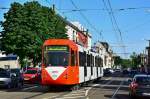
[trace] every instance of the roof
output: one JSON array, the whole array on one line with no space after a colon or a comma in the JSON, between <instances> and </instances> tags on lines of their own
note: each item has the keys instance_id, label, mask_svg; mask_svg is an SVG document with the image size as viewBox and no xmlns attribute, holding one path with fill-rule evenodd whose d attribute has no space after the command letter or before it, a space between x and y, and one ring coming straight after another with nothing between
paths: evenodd
<instances>
[{"instance_id":1,"label":"roof","mask_svg":"<svg viewBox=\"0 0 150 99\"><path fill-rule=\"evenodd\" d=\"M45 41L43 45L45 46L50 45L68 45L76 50L78 49L76 43L70 40L66 39L49 39Z\"/></svg>"},{"instance_id":2,"label":"roof","mask_svg":"<svg viewBox=\"0 0 150 99\"><path fill-rule=\"evenodd\" d=\"M88 29L86 33L86 34L82 31L76 26L72 23L70 22L65 18L64 18L58 14L58 16L61 20L62 18L62 22L63 20L67 25L71 27L77 31L82 33L84 35L88 35L90 37L92 36L88 33Z\"/></svg>"}]
</instances>

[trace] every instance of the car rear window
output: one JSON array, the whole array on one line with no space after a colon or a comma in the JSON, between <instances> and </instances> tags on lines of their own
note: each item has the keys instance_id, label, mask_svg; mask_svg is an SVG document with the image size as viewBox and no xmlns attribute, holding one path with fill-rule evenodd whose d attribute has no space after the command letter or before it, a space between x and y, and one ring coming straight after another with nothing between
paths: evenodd
<instances>
[{"instance_id":1,"label":"car rear window","mask_svg":"<svg viewBox=\"0 0 150 99\"><path fill-rule=\"evenodd\" d=\"M37 72L37 70L28 70L24 73L27 74L36 74Z\"/></svg>"},{"instance_id":2,"label":"car rear window","mask_svg":"<svg viewBox=\"0 0 150 99\"><path fill-rule=\"evenodd\" d=\"M150 77L136 77L136 82L139 84L150 84Z\"/></svg>"},{"instance_id":3,"label":"car rear window","mask_svg":"<svg viewBox=\"0 0 150 99\"><path fill-rule=\"evenodd\" d=\"M4 77L8 78L9 77L9 73L7 72L0 72L0 78L6 78Z\"/></svg>"}]
</instances>

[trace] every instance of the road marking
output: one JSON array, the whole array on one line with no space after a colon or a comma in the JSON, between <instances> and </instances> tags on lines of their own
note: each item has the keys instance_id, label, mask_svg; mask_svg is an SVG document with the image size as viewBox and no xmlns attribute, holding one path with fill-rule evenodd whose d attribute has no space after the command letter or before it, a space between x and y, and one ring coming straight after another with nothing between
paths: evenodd
<instances>
[{"instance_id":1,"label":"road marking","mask_svg":"<svg viewBox=\"0 0 150 99\"><path fill-rule=\"evenodd\" d=\"M79 90L71 92L68 94L64 95L60 97L60 95L58 96L47 97L47 98L46 97L42 99L51 99L53 98L58 99L70 99L83 98L84 96L84 99L86 95L87 96L89 92L93 87L101 85L99 84L93 84L95 85L91 85L93 86L86 89L83 91L84 90ZM112 79L112 77L110 77L108 78L103 80L108 80ZM106 83L105 86L112 82L113 81L110 81ZM88 97L85 98L88 99ZM103 85L102 87L104 87Z\"/></svg>"},{"instance_id":2,"label":"road marking","mask_svg":"<svg viewBox=\"0 0 150 99\"><path fill-rule=\"evenodd\" d=\"M96 84L86 90L85 95L86 96L87 96L90 90L94 87L100 85L102 86L101 88L107 85L113 81L110 81L105 84L103 86L101 84ZM110 78L105 79L105 80L109 80L113 78L111 76Z\"/></svg>"},{"instance_id":3,"label":"road marking","mask_svg":"<svg viewBox=\"0 0 150 99\"><path fill-rule=\"evenodd\" d=\"M41 99L50 99L54 98L57 99L55 98L61 96L59 95L54 95L56 96L46 97Z\"/></svg>"},{"instance_id":4,"label":"road marking","mask_svg":"<svg viewBox=\"0 0 150 99\"><path fill-rule=\"evenodd\" d=\"M77 96L75 97L66 97L62 98L64 97L60 98L54 98L57 99L73 99L82 98L86 96Z\"/></svg>"},{"instance_id":5,"label":"road marking","mask_svg":"<svg viewBox=\"0 0 150 99\"><path fill-rule=\"evenodd\" d=\"M111 77L110 77L104 80L109 80L113 78Z\"/></svg>"},{"instance_id":6,"label":"road marking","mask_svg":"<svg viewBox=\"0 0 150 99\"><path fill-rule=\"evenodd\" d=\"M112 99L116 99L114 98L117 93L123 84L124 83L124 79L120 84L116 91L114 92L111 98Z\"/></svg>"},{"instance_id":7,"label":"road marking","mask_svg":"<svg viewBox=\"0 0 150 99\"><path fill-rule=\"evenodd\" d=\"M94 86L93 84L91 88L90 86L90 88L86 90L85 95L86 96L87 96L89 91L94 87L99 85L100 84L95 84Z\"/></svg>"},{"instance_id":8,"label":"road marking","mask_svg":"<svg viewBox=\"0 0 150 99\"><path fill-rule=\"evenodd\" d=\"M27 91L25 90L33 89L38 87L40 86L33 86L31 87L23 88L22 91Z\"/></svg>"},{"instance_id":9,"label":"road marking","mask_svg":"<svg viewBox=\"0 0 150 99\"><path fill-rule=\"evenodd\" d=\"M85 90L76 90L78 91L74 91L70 93L76 93L80 92L81 93L85 93Z\"/></svg>"},{"instance_id":10,"label":"road marking","mask_svg":"<svg viewBox=\"0 0 150 99\"><path fill-rule=\"evenodd\" d=\"M73 95L71 96L78 95L85 95L82 93L70 93L72 94L67 94L63 96L70 96Z\"/></svg>"}]
</instances>

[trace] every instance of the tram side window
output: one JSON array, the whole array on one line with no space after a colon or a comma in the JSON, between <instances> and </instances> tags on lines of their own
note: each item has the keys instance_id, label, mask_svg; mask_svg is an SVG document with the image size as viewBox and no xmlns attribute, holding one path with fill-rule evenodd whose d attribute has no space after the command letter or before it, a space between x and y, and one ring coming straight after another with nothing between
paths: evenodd
<instances>
[{"instance_id":1,"label":"tram side window","mask_svg":"<svg viewBox=\"0 0 150 99\"><path fill-rule=\"evenodd\" d=\"M100 67L101 64L100 59L99 57L98 59L98 66Z\"/></svg>"},{"instance_id":2,"label":"tram side window","mask_svg":"<svg viewBox=\"0 0 150 99\"><path fill-rule=\"evenodd\" d=\"M101 59L101 67L103 67L103 59Z\"/></svg>"},{"instance_id":3,"label":"tram side window","mask_svg":"<svg viewBox=\"0 0 150 99\"><path fill-rule=\"evenodd\" d=\"M94 61L93 60L94 58L91 53L91 75L93 75L93 69L94 63L93 65Z\"/></svg>"},{"instance_id":4,"label":"tram side window","mask_svg":"<svg viewBox=\"0 0 150 99\"><path fill-rule=\"evenodd\" d=\"M87 54L87 66L90 66L90 60L91 62L90 58L90 55Z\"/></svg>"},{"instance_id":5,"label":"tram side window","mask_svg":"<svg viewBox=\"0 0 150 99\"><path fill-rule=\"evenodd\" d=\"M92 66L94 66L94 56L92 56Z\"/></svg>"},{"instance_id":6,"label":"tram side window","mask_svg":"<svg viewBox=\"0 0 150 99\"><path fill-rule=\"evenodd\" d=\"M98 64L97 57L95 57L95 65L97 68Z\"/></svg>"},{"instance_id":7,"label":"tram side window","mask_svg":"<svg viewBox=\"0 0 150 99\"><path fill-rule=\"evenodd\" d=\"M75 54L73 50L71 50L71 66L75 66L75 61L76 57L75 59Z\"/></svg>"},{"instance_id":8,"label":"tram side window","mask_svg":"<svg viewBox=\"0 0 150 99\"><path fill-rule=\"evenodd\" d=\"M92 57L93 57L91 53L90 58L90 65L92 68L93 64Z\"/></svg>"},{"instance_id":9,"label":"tram side window","mask_svg":"<svg viewBox=\"0 0 150 99\"><path fill-rule=\"evenodd\" d=\"M87 66L87 55L85 51L83 54L84 59L84 63L83 66Z\"/></svg>"},{"instance_id":10,"label":"tram side window","mask_svg":"<svg viewBox=\"0 0 150 99\"><path fill-rule=\"evenodd\" d=\"M79 64L80 66L84 66L84 54L81 52L79 52Z\"/></svg>"},{"instance_id":11,"label":"tram side window","mask_svg":"<svg viewBox=\"0 0 150 99\"><path fill-rule=\"evenodd\" d=\"M75 63L77 67L79 65L78 56L79 55L76 50L75 55Z\"/></svg>"},{"instance_id":12,"label":"tram side window","mask_svg":"<svg viewBox=\"0 0 150 99\"><path fill-rule=\"evenodd\" d=\"M99 57L97 57L97 67L99 67Z\"/></svg>"}]
</instances>

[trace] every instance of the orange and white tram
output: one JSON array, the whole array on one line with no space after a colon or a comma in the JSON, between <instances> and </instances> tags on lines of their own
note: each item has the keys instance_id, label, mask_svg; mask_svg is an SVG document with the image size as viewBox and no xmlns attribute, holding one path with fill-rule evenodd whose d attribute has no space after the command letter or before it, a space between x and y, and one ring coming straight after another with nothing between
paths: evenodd
<instances>
[{"instance_id":1,"label":"orange and white tram","mask_svg":"<svg viewBox=\"0 0 150 99\"><path fill-rule=\"evenodd\" d=\"M42 56L42 75L41 73L42 79L42 84L45 85L53 86L64 85L64 86L69 85L75 85L80 84L93 80L97 79L103 76L103 71L102 60L99 54L94 52L88 51L71 40L65 39L49 39L45 41L43 45Z\"/></svg>"}]
</instances>

